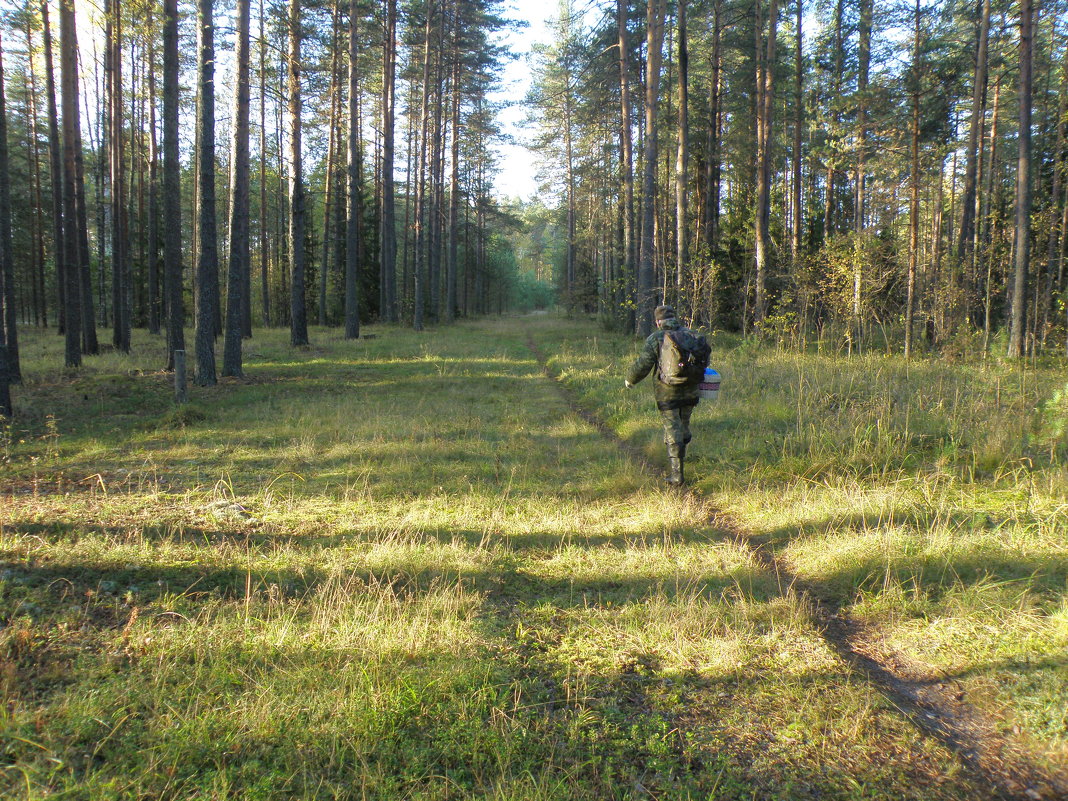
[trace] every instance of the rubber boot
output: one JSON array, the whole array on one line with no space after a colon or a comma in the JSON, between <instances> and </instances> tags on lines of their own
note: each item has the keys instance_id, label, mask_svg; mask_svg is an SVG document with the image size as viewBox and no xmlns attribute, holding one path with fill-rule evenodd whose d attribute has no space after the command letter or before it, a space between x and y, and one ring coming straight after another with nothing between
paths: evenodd
<instances>
[{"instance_id":1,"label":"rubber boot","mask_svg":"<svg viewBox=\"0 0 1068 801\"><path fill-rule=\"evenodd\" d=\"M678 457L669 457L669 463L670 471L667 483L673 486L680 486L684 484L684 477L683 468L684 462L682 458Z\"/></svg>"}]
</instances>

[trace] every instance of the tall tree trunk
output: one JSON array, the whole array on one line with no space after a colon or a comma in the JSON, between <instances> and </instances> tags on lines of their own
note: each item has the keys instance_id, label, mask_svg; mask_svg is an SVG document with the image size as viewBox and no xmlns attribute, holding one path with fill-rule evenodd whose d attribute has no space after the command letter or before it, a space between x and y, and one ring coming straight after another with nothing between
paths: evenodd
<instances>
[{"instance_id":1,"label":"tall tree trunk","mask_svg":"<svg viewBox=\"0 0 1068 801\"><path fill-rule=\"evenodd\" d=\"M66 285L63 207L63 193L64 179L62 165L62 148L59 134L59 130L53 60L53 48L47 0L42 0L41 7L44 45L48 119L53 238L53 248L57 293L57 315L59 332L64 332L66 310L65 289Z\"/></svg>"},{"instance_id":2,"label":"tall tree trunk","mask_svg":"<svg viewBox=\"0 0 1068 801\"><path fill-rule=\"evenodd\" d=\"M348 85L348 129L347 144L348 166L347 174L348 212L346 235L345 308L345 339L357 339L360 334L359 297L360 238L359 165L359 120L358 109L359 91L358 54L358 34L355 22L359 13L357 0L350 0L349 64Z\"/></svg>"},{"instance_id":3,"label":"tall tree trunk","mask_svg":"<svg viewBox=\"0 0 1068 801\"><path fill-rule=\"evenodd\" d=\"M29 124L30 146L27 152L27 157L30 163L30 182L33 193L33 215L31 219L31 238L33 247L30 260L32 266L31 283L33 290L33 320L35 325L48 327L48 306L45 291L44 199L41 190L41 150L38 146L37 129L37 93L36 72L33 61L33 31L31 23L32 15L26 14L26 55L28 67L26 79L29 92Z\"/></svg>"},{"instance_id":4,"label":"tall tree trunk","mask_svg":"<svg viewBox=\"0 0 1068 801\"><path fill-rule=\"evenodd\" d=\"M1056 137L1053 167L1053 180L1051 192L1051 207L1054 213L1050 222L1047 238L1046 268L1047 274L1043 299L1043 345L1045 341L1052 298L1054 281L1060 288L1063 279L1062 230L1056 219L1064 215L1056 213L1061 209L1068 210L1063 197L1065 162L1064 156L1065 140L1068 111L1068 58L1064 58L1058 96L1057 116L1055 121Z\"/></svg>"},{"instance_id":5,"label":"tall tree trunk","mask_svg":"<svg viewBox=\"0 0 1068 801\"><path fill-rule=\"evenodd\" d=\"M227 302L222 375L227 376L241 376L243 371L241 343L247 300L245 296L250 268L250 238L249 234L250 190L250 0L238 0L236 11L236 65L231 156L231 186Z\"/></svg>"},{"instance_id":6,"label":"tall tree trunk","mask_svg":"<svg viewBox=\"0 0 1068 801\"><path fill-rule=\"evenodd\" d=\"M655 277L654 272L656 171L658 160L657 133L657 117L666 6L666 0L650 0L647 7L647 44L645 106L645 130L643 176L643 209L640 260L639 259L636 321L639 335L648 336L652 329L652 314L655 303Z\"/></svg>"},{"instance_id":7,"label":"tall tree trunk","mask_svg":"<svg viewBox=\"0 0 1068 801\"><path fill-rule=\"evenodd\" d=\"M755 285L754 324L759 327L763 322L766 312L766 289L767 259L770 248L769 225L770 221L771 145L771 129L773 106L773 83L778 14L777 0L771 0L768 15L768 30L766 42L766 53L762 59L759 49L756 54L757 68L757 160L755 226ZM761 32L758 15L757 40L759 44Z\"/></svg>"},{"instance_id":8,"label":"tall tree trunk","mask_svg":"<svg viewBox=\"0 0 1068 801\"><path fill-rule=\"evenodd\" d=\"M149 38L148 92L149 114L149 182L148 227L148 328L151 334L159 334L161 327L159 256L159 217L158 152L156 104L155 32L150 8L148 15L148 28L154 33Z\"/></svg>"},{"instance_id":9,"label":"tall tree trunk","mask_svg":"<svg viewBox=\"0 0 1068 801\"><path fill-rule=\"evenodd\" d=\"M105 0L106 34L105 69L110 107L110 124L109 151L111 202L111 239L113 346L117 351L130 352L131 320L128 251L129 236L125 202L125 164L123 126L121 0Z\"/></svg>"},{"instance_id":10,"label":"tall tree trunk","mask_svg":"<svg viewBox=\"0 0 1068 801\"><path fill-rule=\"evenodd\" d=\"M394 145L395 112L396 40L397 12L396 0L385 0L386 10L383 44L383 94L381 110L383 120L381 173L382 195L382 209L380 249L386 305L384 316L387 321L395 323L398 319L398 310L396 264L397 249L395 211L394 166L395 150Z\"/></svg>"},{"instance_id":11,"label":"tall tree trunk","mask_svg":"<svg viewBox=\"0 0 1068 801\"><path fill-rule=\"evenodd\" d=\"M921 57L920 51L921 37L921 11L920 0L916 0L914 15L913 52L911 97L912 113L910 136L911 148L910 186L909 248L905 321L904 354L906 360L911 358L913 341L913 319L915 304L915 292L919 241L920 137Z\"/></svg>"},{"instance_id":12,"label":"tall tree trunk","mask_svg":"<svg viewBox=\"0 0 1068 801\"><path fill-rule=\"evenodd\" d=\"M1031 170L1032 63L1033 9L1032 0L1021 0L1019 63L1020 68L1019 101L1018 167L1017 172L1015 230L1015 267L1010 324L1010 335L1007 356L1011 358L1021 358L1025 353L1025 321L1027 301L1026 295L1028 268L1030 252Z\"/></svg>"},{"instance_id":13,"label":"tall tree trunk","mask_svg":"<svg viewBox=\"0 0 1068 801\"><path fill-rule=\"evenodd\" d=\"M340 13L340 0L335 0L332 15L332 24L330 74L329 105L326 160L324 176L323 230L321 267L319 276L318 321L319 326L327 326L327 294L331 243L332 239L331 222L332 205L335 201L334 193L337 153L340 148L337 133L341 90L339 75ZM350 40L355 34L355 15L350 22Z\"/></svg>"},{"instance_id":14,"label":"tall tree trunk","mask_svg":"<svg viewBox=\"0 0 1068 801\"><path fill-rule=\"evenodd\" d=\"M82 350L86 355L95 355L99 352L94 311L88 230L88 214L85 187L83 150L77 87L75 82L74 173L74 186L76 205L76 235L78 288L81 295ZM72 38L76 49L74 56L76 69L78 61L76 33ZM104 274L102 268L100 272L101 280ZM103 159L99 159L99 163L103 165Z\"/></svg>"},{"instance_id":15,"label":"tall tree trunk","mask_svg":"<svg viewBox=\"0 0 1068 801\"><path fill-rule=\"evenodd\" d=\"M424 285L426 273L426 262L425 253L427 237L426 190L426 180L428 153L430 73L430 56L432 23L435 10L435 0L429 0L425 12L420 113L419 114L419 146L418 159L419 163L415 197L414 224L415 231L413 277L414 277L413 307L413 330L422 331L424 326Z\"/></svg>"},{"instance_id":16,"label":"tall tree trunk","mask_svg":"<svg viewBox=\"0 0 1068 801\"><path fill-rule=\"evenodd\" d=\"M802 201L802 143L804 119L803 70L803 0L796 0L796 18L795 89L795 109L792 172L792 207L793 211L791 233L791 260L793 269L796 275L799 265L803 224Z\"/></svg>"},{"instance_id":17,"label":"tall tree trunk","mask_svg":"<svg viewBox=\"0 0 1068 801\"><path fill-rule=\"evenodd\" d=\"M259 1L259 61L260 95L259 180L260 186L259 219L259 252L261 287L261 304L262 324L267 327L271 326L268 258L269 254L268 235L266 164L267 159L266 112L266 45L264 0Z\"/></svg>"},{"instance_id":18,"label":"tall tree trunk","mask_svg":"<svg viewBox=\"0 0 1068 801\"><path fill-rule=\"evenodd\" d=\"M978 34L972 96L972 106L966 155L961 219L954 252L953 281L957 285L969 262L973 257L977 184L979 139L982 126L987 86L987 57L991 4L990 0L980 0L980 22Z\"/></svg>"},{"instance_id":19,"label":"tall tree trunk","mask_svg":"<svg viewBox=\"0 0 1068 801\"><path fill-rule=\"evenodd\" d=\"M688 92L689 58L687 26L687 0L678 0L678 32L677 36L679 77L679 96L675 187L676 199L676 276L675 285L676 295L680 295L685 277L688 270L688 232L687 228L688 206L687 185L688 179L689 145Z\"/></svg>"},{"instance_id":20,"label":"tall tree trunk","mask_svg":"<svg viewBox=\"0 0 1068 801\"><path fill-rule=\"evenodd\" d=\"M305 281L305 201L303 181L301 112L302 106L301 90L302 58L301 54L302 36L301 0L289 0L289 56L288 61L289 79L288 94L291 132L290 139L291 168L290 177L290 216L289 239L291 265L291 343L295 346L308 345Z\"/></svg>"},{"instance_id":21,"label":"tall tree trunk","mask_svg":"<svg viewBox=\"0 0 1068 801\"><path fill-rule=\"evenodd\" d=\"M834 58L834 65L831 77L831 90L829 99L831 124L831 130L827 133L831 144L827 159L826 174L823 237L824 242L829 241L835 230L837 157L833 154L834 140L838 135L839 115L836 107L841 95L841 79L844 59L843 50L843 32L844 0L837 0L835 9L833 42Z\"/></svg>"},{"instance_id":22,"label":"tall tree trunk","mask_svg":"<svg viewBox=\"0 0 1068 801\"><path fill-rule=\"evenodd\" d=\"M719 212L721 188L720 129L722 99L722 0L713 0L713 27L710 120L709 126L707 152L708 165L707 169L704 231L709 257L713 257L718 249L719 235Z\"/></svg>"},{"instance_id":23,"label":"tall tree trunk","mask_svg":"<svg viewBox=\"0 0 1068 801\"><path fill-rule=\"evenodd\" d=\"M992 281L993 261L991 257L992 241L995 237L992 232L994 215L993 206L995 187L994 177L997 161L997 150L1000 102L1001 77L995 80L992 112L989 150L990 154L987 172L987 184L981 197L980 220L980 246L982 250L982 261L986 266L986 279L984 289L984 334L983 347L984 353L988 352L991 333L992 317Z\"/></svg>"},{"instance_id":24,"label":"tall tree trunk","mask_svg":"<svg viewBox=\"0 0 1068 801\"><path fill-rule=\"evenodd\" d=\"M628 301L634 300L633 289L637 270L634 201L634 172L628 35L627 28L627 0L617 0L617 13L619 64L621 96L621 129L622 158L620 165L623 190L623 248L622 271L626 285L626 296Z\"/></svg>"},{"instance_id":25,"label":"tall tree trunk","mask_svg":"<svg viewBox=\"0 0 1068 801\"><path fill-rule=\"evenodd\" d=\"M26 19L26 36L28 67L27 79L29 100L29 126L30 146L27 154L30 166L30 173L34 204L34 212L31 218L32 232L32 251L31 255L34 316L36 325L47 327L47 305L45 287L44 265L43 198L41 189L38 126L38 106L31 17L28 13Z\"/></svg>"},{"instance_id":26,"label":"tall tree trunk","mask_svg":"<svg viewBox=\"0 0 1068 801\"><path fill-rule=\"evenodd\" d=\"M199 49L199 94L200 106L198 118L197 151L199 164L198 183L198 259L196 288L195 327L196 366L194 380L198 385L208 386L216 384L216 366L214 348L217 312L219 303L215 187L214 38L213 0L198 0L200 36Z\"/></svg>"},{"instance_id":27,"label":"tall tree trunk","mask_svg":"<svg viewBox=\"0 0 1068 801\"><path fill-rule=\"evenodd\" d=\"M866 174L868 122L867 116L870 55L870 44L873 9L873 0L860 0L858 55L857 112L857 146L854 185L854 233L858 240L853 259L853 290L851 332L849 344L851 350L861 339L863 324L861 314L864 261L859 250L859 237L865 232Z\"/></svg>"},{"instance_id":28,"label":"tall tree trunk","mask_svg":"<svg viewBox=\"0 0 1068 801\"><path fill-rule=\"evenodd\" d=\"M6 99L4 89L3 47L0 42L0 347L6 354L5 364L0 366L4 373L0 375L0 384L6 388L7 383L18 383L21 379L19 352L17 335L14 281L14 269L9 166L8 153ZM0 414L7 416L10 411L10 400L6 398L1 402L8 408L0 408Z\"/></svg>"},{"instance_id":29,"label":"tall tree trunk","mask_svg":"<svg viewBox=\"0 0 1068 801\"><path fill-rule=\"evenodd\" d=\"M77 134L78 116L78 83L76 26L73 0L61 0L60 11L61 72L64 170L63 168L64 272L65 326L65 363L68 368L79 367L82 362L82 299L79 263L77 194L76 189L76 152L81 142Z\"/></svg>"},{"instance_id":30,"label":"tall tree trunk","mask_svg":"<svg viewBox=\"0 0 1068 801\"><path fill-rule=\"evenodd\" d=\"M458 21L453 30L452 56L453 64L452 84L451 163L448 221L448 252L446 274L446 287L445 320L450 323L455 319L457 299L458 251L459 227L458 229L460 193L459 170L460 142L460 98L461 94L460 79L461 67L460 26ZM458 20L460 0L453 0L453 12Z\"/></svg>"},{"instance_id":31,"label":"tall tree trunk","mask_svg":"<svg viewBox=\"0 0 1068 801\"><path fill-rule=\"evenodd\" d=\"M164 239L163 244L164 290L167 325L168 368L174 370L174 351L185 349L184 338L184 311L183 288L180 167L179 154L179 92L178 13L177 0L164 0L163 59L163 213Z\"/></svg>"}]
</instances>

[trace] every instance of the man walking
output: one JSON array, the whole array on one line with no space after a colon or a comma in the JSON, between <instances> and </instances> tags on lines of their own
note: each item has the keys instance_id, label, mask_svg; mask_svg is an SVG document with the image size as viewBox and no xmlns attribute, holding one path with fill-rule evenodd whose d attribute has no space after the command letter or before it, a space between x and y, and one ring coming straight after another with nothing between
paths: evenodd
<instances>
[{"instance_id":1,"label":"man walking","mask_svg":"<svg viewBox=\"0 0 1068 801\"><path fill-rule=\"evenodd\" d=\"M637 358L630 367L625 382L625 387L630 388L639 382L655 367L654 397L662 418L670 468L668 483L677 486L684 483L684 463L687 445L691 439L689 423L693 409L699 402L699 387L708 359L710 349L705 338L683 326L676 318L675 310L671 306L663 305L655 308L654 317L657 328L646 340Z\"/></svg>"}]
</instances>

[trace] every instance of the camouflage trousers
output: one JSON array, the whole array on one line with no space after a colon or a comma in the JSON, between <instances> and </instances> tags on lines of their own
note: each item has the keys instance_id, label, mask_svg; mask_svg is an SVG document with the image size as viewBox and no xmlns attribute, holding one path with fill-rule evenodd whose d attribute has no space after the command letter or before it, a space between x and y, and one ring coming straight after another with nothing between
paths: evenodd
<instances>
[{"instance_id":1,"label":"camouflage trousers","mask_svg":"<svg viewBox=\"0 0 1068 801\"><path fill-rule=\"evenodd\" d=\"M667 447L669 457L680 457L685 455L686 444L690 442L691 436L689 424L694 406L686 406L676 409L660 409L664 431L664 441Z\"/></svg>"}]
</instances>

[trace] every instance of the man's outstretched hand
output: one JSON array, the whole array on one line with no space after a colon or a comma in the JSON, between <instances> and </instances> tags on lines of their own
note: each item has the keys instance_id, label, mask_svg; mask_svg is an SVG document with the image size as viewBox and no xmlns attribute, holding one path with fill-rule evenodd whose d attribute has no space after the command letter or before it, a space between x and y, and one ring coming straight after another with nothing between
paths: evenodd
<instances>
[{"instance_id":1,"label":"man's outstretched hand","mask_svg":"<svg viewBox=\"0 0 1068 801\"><path fill-rule=\"evenodd\" d=\"M632 384L629 380L625 380L624 383L625 388L629 389L633 388L634 384Z\"/></svg>"}]
</instances>

